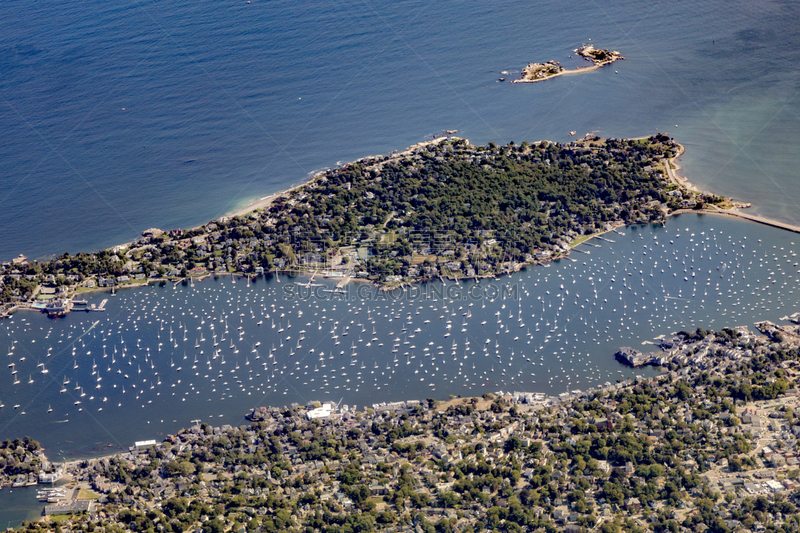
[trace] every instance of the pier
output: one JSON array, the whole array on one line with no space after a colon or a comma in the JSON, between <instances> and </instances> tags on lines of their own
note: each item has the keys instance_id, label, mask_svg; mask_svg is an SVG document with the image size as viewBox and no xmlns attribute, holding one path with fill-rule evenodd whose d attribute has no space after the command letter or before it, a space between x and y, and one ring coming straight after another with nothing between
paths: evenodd
<instances>
[{"instance_id":1,"label":"pier","mask_svg":"<svg viewBox=\"0 0 800 533\"><path fill-rule=\"evenodd\" d=\"M103 299L99 305L92 304L91 306L83 307L79 310L84 310L87 312L104 312L106 311L105 307L109 299Z\"/></svg>"},{"instance_id":2,"label":"pier","mask_svg":"<svg viewBox=\"0 0 800 533\"><path fill-rule=\"evenodd\" d=\"M725 212L727 211L718 210L719 213L737 217L761 224L797 233L800 233L800 226L797 226L770 219L763 217L733 211Z\"/></svg>"},{"instance_id":3,"label":"pier","mask_svg":"<svg viewBox=\"0 0 800 533\"><path fill-rule=\"evenodd\" d=\"M318 270L315 270L310 279L306 282L294 282L298 285L309 288L313 286L323 286L323 284L318 283L314 283L314 279L319 272Z\"/></svg>"},{"instance_id":4,"label":"pier","mask_svg":"<svg viewBox=\"0 0 800 533\"><path fill-rule=\"evenodd\" d=\"M336 294L346 294L346 290L343 288L352 280L351 276L345 274L343 278L337 282L336 286L332 289L326 289L322 292L326 292Z\"/></svg>"}]
</instances>

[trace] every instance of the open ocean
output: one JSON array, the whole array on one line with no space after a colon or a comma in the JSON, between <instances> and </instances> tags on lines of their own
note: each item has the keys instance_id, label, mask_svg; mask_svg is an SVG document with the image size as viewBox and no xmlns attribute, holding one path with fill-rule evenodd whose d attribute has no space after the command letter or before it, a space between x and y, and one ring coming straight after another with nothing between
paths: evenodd
<instances>
[{"instance_id":1,"label":"open ocean","mask_svg":"<svg viewBox=\"0 0 800 533\"><path fill-rule=\"evenodd\" d=\"M687 147L684 171L698 186L754 203L756 212L800 225L796 202L800 195L796 164L800 154L800 103L797 98L798 5L790 2L588 2L568 9L562 2L392 2L380 0L331 2L237 1L69 2L14 0L0 4L0 259L7 260L21 253L32 258L108 247L137 238L145 228L192 227L306 179L312 172L364 156L401 149L449 128L476 143L549 139L566 142L569 130L622 138L667 131ZM575 47L587 42L621 51L627 60L586 75L559 78L543 84L513 85L496 81L506 69L512 78L530 61L567 60Z\"/></svg>"},{"instance_id":2,"label":"open ocean","mask_svg":"<svg viewBox=\"0 0 800 533\"><path fill-rule=\"evenodd\" d=\"M22 254L34 258L101 249L138 238L143 229L193 227L307 179L316 171L368 155L401 149L451 128L474 143L548 140L566 142L568 131L629 138L666 131L687 147L682 174L703 189L753 203L753 212L800 226L798 162L800 158L800 80L796 77L798 5L790 2L592 2L566 8L563 2L442 2L366 0L359 2L214 1L70 2L13 0L0 4L0 261ZM761 318L775 321L798 308L795 235L757 225L711 217L682 216L661 227L628 228L611 243L596 241L551 267L531 269L494 283L518 290L516 298L435 298L380 302L362 294L347 303L285 297L291 279L262 278L251 286L227 280L119 292L104 314L72 315L59 322L24 313L0 324L0 349L14 365L0 374L0 439L29 435L44 442L52 459L94 455L183 428L193 419L238 424L250 406L330 399L352 404L509 390L561 393L656 370L631 371L613 361L613 351L678 329L748 325ZM585 43L621 51L627 60L590 73L526 86L497 82L501 76L512 80L529 61L568 61L573 49ZM3 492L0 524L17 523L30 515L32 495Z\"/></svg>"}]
</instances>

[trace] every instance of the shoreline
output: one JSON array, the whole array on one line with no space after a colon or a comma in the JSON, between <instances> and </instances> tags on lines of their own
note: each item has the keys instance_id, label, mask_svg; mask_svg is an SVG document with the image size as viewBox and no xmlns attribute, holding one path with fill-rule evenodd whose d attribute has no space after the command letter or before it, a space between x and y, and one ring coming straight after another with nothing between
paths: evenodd
<instances>
[{"instance_id":1,"label":"shoreline","mask_svg":"<svg viewBox=\"0 0 800 533\"><path fill-rule=\"evenodd\" d=\"M697 210L691 209L678 209L668 214L667 218L685 214L706 214L730 216L800 234L800 228L777 220L730 210L723 210L715 207ZM682 167L677 161L686 151L685 146L674 140L680 151L671 159L665 159L664 167L667 181L679 187L684 188L696 194L710 194L700 189L685 177L678 174ZM302 183L261 198L224 216L232 217L243 216L255 211L266 209L278 198L313 182L326 171L321 171ZM601 65L595 64L585 67L579 67L574 70L565 70L547 78L532 80L512 80L511 83L534 83L565 74L577 74L596 70L614 62L610 61ZM378 289L386 291L419 283L435 281L434 278L415 281L403 281L395 285L383 285L373 282L368 282ZM543 261L520 264L515 271L502 273L499 275L508 275L517 272L526 266L535 266L547 264L559 259L569 259L569 252ZM448 135L414 144L399 153L406 152L422 146L460 138ZM570 250L590 240L630 224L616 224L612 229L598 232L590 235L585 239L574 245L570 244ZM457 282L461 280L498 278L496 274L469 277L447 276L446 279ZM348 165L375 156L367 156L345 164ZM311 274L309 271L297 270L291 272ZM631 137L629 140L647 139L645 137ZM210 273L200 278L209 277Z\"/></svg>"},{"instance_id":2,"label":"shoreline","mask_svg":"<svg viewBox=\"0 0 800 533\"><path fill-rule=\"evenodd\" d=\"M326 173L328 169L326 169L315 173L315 174L301 183L262 197L249 203L241 208L233 210L222 216L230 218L248 215L254 211L266 209L277 199L294 191L311 184ZM447 133L429 140L416 143L402 150L398 150L392 155L400 155L422 147L440 143L449 140L467 140L452 134ZM368 155L338 166L345 167L352 164L378 157L378 155ZM195 229L204 225L189 229Z\"/></svg>"},{"instance_id":3,"label":"shoreline","mask_svg":"<svg viewBox=\"0 0 800 533\"><path fill-rule=\"evenodd\" d=\"M701 209L679 208L667 213L661 223L664 224L667 218L686 213L722 215L735 217L795 233L800 233L800 227L766 217L742 213L739 208L751 205L730 200L734 207L723 209L716 205L708 204ZM578 237L575 244L567 243L568 249L545 259L541 258L517 264L511 269L501 272L468 276L448 275L439 277L443 282L445 278L453 281L493 278L514 273L527 266L533 266L550 263L558 259L575 260L569 257L569 252L585 242L626 225L635 225L643 222L631 222L617 221L611 229ZM663 159L663 172L660 165L655 168L661 172L666 183L692 195L717 196L701 190L676 172L682 168L677 161L686 151L685 146L673 140L678 150L674 157ZM83 294L103 291L113 291L118 288L127 289L149 285L153 283L201 280L207 277L215 277L233 276L248 277L260 275L244 272L205 272L198 275L174 278L148 278L142 282L117 285L113 288L99 287L77 291L68 297L73 298ZM238 217L267 209L273 202L309 185L325 175L326 171L320 171L302 183L261 198L233 211L228 217ZM435 281L435 278L398 280L391 283L381 283L376 281L351 279L347 281L361 281L369 283L379 290L388 291L415 284ZM391 152L394 157L402 157L424 147L439 144L446 141L459 140L469 141L453 135L446 135L414 144L402 151ZM14 305L4 309L0 318L10 317L17 310L33 310L28 301L25 305ZM266 269L262 274L286 272L299 274L304 273L311 274L311 270L298 269ZM342 167L360 163L367 163L378 156L364 157L346 164ZM133 242L109 248L113 250L125 246L130 248ZM600 67L595 65L587 68L595 69ZM633 137L625 140L636 140L640 138Z\"/></svg>"},{"instance_id":4,"label":"shoreline","mask_svg":"<svg viewBox=\"0 0 800 533\"><path fill-rule=\"evenodd\" d=\"M732 217L786 231L800 234L800 226L796 226L777 220L756 215L752 215L739 211L741 203L733 201L735 207L728 209L723 209L711 204L702 209L677 209L667 214L665 218L670 218L685 214L711 215ZM667 180L678 187L699 195L714 195L700 189L686 178L676 173L683 168L677 161L686 151L685 146L675 140L675 144L679 147L679 152L672 158L663 160ZM610 232L614 232L618 228L637 224L618 224L611 229L592 234L574 245L570 244L570 250L590 240ZM646 139L647 137L630 138L630 140ZM746 203L747 208L752 204Z\"/></svg>"},{"instance_id":5,"label":"shoreline","mask_svg":"<svg viewBox=\"0 0 800 533\"><path fill-rule=\"evenodd\" d=\"M593 45L585 45L572 51L587 60L592 62L592 66L584 67L578 66L571 70L562 67L559 62L549 61L543 64L531 63L521 71L521 78L512 81L509 83L533 83L551 79L562 75L584 73L595 70L625 59L619 52L606 50L601 50L595 49ZM532 67L544 67L548 65L558 66L561 70L553 74L542 77L537 77L532 79L527 77L536 74L536 68L531 71ZM605 59L595 59L595 54L602 53Z\"/></svg>"},{"instance_id":6,"label":"shoreline","mask_svg":"<svg viewBox=\"0 0 800 533\"><path fill-rule=\"evenodd\" d=\"M734 207L730 209L723 209L713 205L702 209L678 209L669 214L668 217L689 213L720 215L729 216L739 218L756 223L795 233L800 233L800 227L767 217L763 217L758 215L753 215L739 211L741 205L750 206L751 204L747 203L737 202L730 199L734 202ZM685 152L685 146L675 140L675 144L679 147L679 152L675 157L665 160L665 170L667 174L667 179L674 184L697 194L712 195L714 194L703 191L693 184L685 177L678 175L677 171L683 169L677 161Z\"/></svg>"},{"instance_id":7,"label":"shoreline","mask_svg":"<svg viewBox=\"0 0 800 533\"><path fill-rule=\"evenodd\" d=\"M269 207L274 201L282 196L313 182L322 172L316 174L309 179L297 185L293 185L286 189L260 198L251 202L240 208L229 212L219 218L225 217L232 218L247 215L254 211L263 210ZM200 226L191 229L195 229Z\"/></svg>"},{"instance_id":8,"label":"shoreline","mask_svg":"<svg viewBox=\"0 0 800 533\"><path fill-rule=\"evenodd\" d=\"M576 69L570 70L565 69L555 74L546 77L534 79L520 79L512 80L509 82L513 84L522 83L534 83L549 80L563 75L572 74L579 74L588 72L593 71L600 68L606 65L591 65L593 66L581 67L576 67Z\"/></svg>"}]
</instances>

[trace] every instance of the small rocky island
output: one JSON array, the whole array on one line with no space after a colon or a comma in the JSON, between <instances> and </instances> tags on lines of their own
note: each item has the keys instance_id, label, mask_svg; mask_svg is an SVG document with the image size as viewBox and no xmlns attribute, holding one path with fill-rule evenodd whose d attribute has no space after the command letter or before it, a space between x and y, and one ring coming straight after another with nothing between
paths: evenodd
<instances>
[{"instance_id":1,"label":"small rocky island","mask_svg":"<svg viewBox=\"0 0 800 533\"><path fill-rule=\"evenodd\" d=\"M612 51L605 49L598 49L591 45L586 45L574 50L576 54L582 57L586 60L592 62L592 66L581 66L577 67L573 70L568 70L555 61L549 61L543 64L537 63L531 63L524 68L521 72L520 78L510 83L532 83L540 81L564 74L575 73L582 73L597 69L617 61L626 59L617 51Z\"/></svg>"}]
</instances>

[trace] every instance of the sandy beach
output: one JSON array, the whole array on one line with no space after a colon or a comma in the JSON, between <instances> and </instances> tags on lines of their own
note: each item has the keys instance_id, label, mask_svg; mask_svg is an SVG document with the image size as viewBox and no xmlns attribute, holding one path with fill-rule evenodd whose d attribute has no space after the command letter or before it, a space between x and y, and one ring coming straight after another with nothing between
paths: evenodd
<instances>
[{"instance_id":1,"label":"sandy beach","mask_svg":"<svg viewBox=\"0 0 800 533\"><path fill-rule=\"evenodd\" d=\"M257 210L262 210L270 206L275 200L275 199L307 185L311 183L319 177L324 175L325 171L320 171L309 179L295 186L289 188L261 198L227 214L225 216L230 217L243 216ZM449 134L426 141L422 141L410 146L404 150L400 151L396 154L401 156L413 150L418 149L433 144L437 144L447 140L461 140L461 137ZM361 161L377 156L367 156L356 161Z\"/></svg>"},{"instance_id":2,"label":"sandy beach","mask_svg":"<svg viewBox=\"0 0 800 533\"><path fill-rule=\"evenodd\" d=\"M534 83L551 79L564 75L575 74L579 74L593 71L601 68L601 65L591 65L593 66L579 67L573 70L569 70L565 69L557 73L543 78L529 79L523 79L511 80L510 83Z\"/></svg>"},{"instance_id":3,"label":"sandy beach","mask_svg":"<svg viewBox=\"0 0 800 533\"><path fill-rule=\"evenodd\" d=\"M257 210L263 210L270 206L276 199L289 192L305 185L310 182L305 182L301 184L282 191L277 192L271 195L266 196L248 204L241 208L233 211L224 215L230 218L232 217L243 216Z\"/></svg>"}]
</instances>

